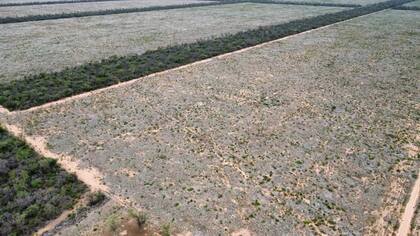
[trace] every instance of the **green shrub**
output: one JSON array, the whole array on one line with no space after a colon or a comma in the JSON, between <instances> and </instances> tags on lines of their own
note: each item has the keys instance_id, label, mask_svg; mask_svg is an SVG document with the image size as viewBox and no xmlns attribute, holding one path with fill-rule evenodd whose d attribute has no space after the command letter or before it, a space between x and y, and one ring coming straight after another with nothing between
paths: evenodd
<instances>
[{"instance_id":1,"label":"green shrub","mask_svg":"<svg viewBox=\"0 0 420 236\"><path fill-rule=\"evenodd\" d=\"M32 149L19 140L12 137L4 130L0 127L0 161L10 167L1 171L8 171L5 174L8 178L0 178L0 235L29 235L47 221L55 218L65 209L73 206L77 198L86 190L86 186L80 183L75 177L60 169L55 160L44 158L35 153Z\"/></svg>"}]
</instances>

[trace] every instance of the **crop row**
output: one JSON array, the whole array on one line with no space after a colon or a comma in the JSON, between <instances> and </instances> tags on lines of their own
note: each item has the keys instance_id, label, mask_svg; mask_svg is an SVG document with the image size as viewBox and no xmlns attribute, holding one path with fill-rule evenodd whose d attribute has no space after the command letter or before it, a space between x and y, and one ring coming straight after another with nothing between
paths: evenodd
<instances>
[{"instance_id":1,"label":"crop row","mask_svg":"<svg viewBox=\"0 0 420 236\"><path fill-rule=\"evenodd\" d=\"M40 156L23 142L11 136L4 130L0 126L0 235L28 235L48 221L57 217L64 210L72 207L81 194L86 191L86 186L79 182L75 176L68 173L59 167L54 159L45 158Z\"/></svg>"},{"instance_id":2,"label":"crop row","mask_svg":"<svg viewBox=\"0 0 420 236\"><path fill-rule=\"evenodd\" d=\"M6 7L19 6L38 5L48 5L59 4L78 3L82 3L97 2L101 2L120 1L124 1L122 0L65 0L63 1L47 1L29 2L16 2L4 3L0 3L0 7Z\"/></svg>"},{"instance_id":3,"label":"crop row","mask_svg":"<svg viewBox=\"0 0 420 236\"><path fill-rule=\"evenodd\" d=\"M18 17L8 17L0 18L0 24L19 23L23 22L36 21L49 20L71 18L82 17L95 16L108 15L119 14L134 13L143 12L164 10L177 9L188 8L209 6L218 5L224 5L229 4L240 3L244 1L229 1L227 2L213 2L205 3L207 2L200 3L196 3L176 5L156 6L147 7L141 8L132 8L116 9L102 10L92 11L78 12L66 13L54 14L34 15Z\"/></svg>"},{"instance_id":4,"label":"crop row","mask_svg":"<svg viewBox=\"0 0 420 236\"><path fill-rule=\"evenodd\" d=\"M296 20L281 24L261 27L257 29L205 40L201 40L193 43L177 45L146 52L144 54L119 57L115 56L98 62L93 62L79 66L65 69L59 72L45 73L27 76L21 80L0 84L0 104L11 110L22 110L66 97L109 86L121 82L130 80L150 74L166 70L190 63L255 45L265 42L313 29L393 7L413 1L414 0L391 0L379 3L314 17Z\"/></svg>"}]
</instances>

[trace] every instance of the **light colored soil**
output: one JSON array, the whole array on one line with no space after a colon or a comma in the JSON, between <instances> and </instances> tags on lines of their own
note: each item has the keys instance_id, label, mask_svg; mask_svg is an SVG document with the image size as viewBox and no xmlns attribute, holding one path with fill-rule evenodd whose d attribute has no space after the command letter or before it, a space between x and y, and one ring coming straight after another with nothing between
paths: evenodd
<instances>
[{"instance_id":1,"label":"light colored soil","mask_svg":"<svg viewBox=\"0 0 420 236\"><path fill-rule=\"evenodd\" d=\"M121 1L101 2L79 3L63 4L41 5L26 6L8 7L0 7L0 17L12 17L21 16L38 15L53 14L68 13L88 11L107 10L111 9L134 8L141 8L155 6L178 5L185 4L198 3L202 3L207 1L195 0L158 0L160 1L152 0L131 0L127 1Z\"/></svg>"},{"instance_id":2,"label":"light colored soil","mask_svg":"<svg viewBox=\"0 0 420 236\"><path fill-rule=\"evenodd\" d=\"M199 39L207 38L254 28L259 26L287 22L291 20L314 16L343 10L343 8L333 8L260 4L236 4L228 5L163 11L79 18L15 24L0 25L0 72L0 81L6 81L20 79L26 74L56 70L60 70L66 67L78 65L89 61L107 58L113 55L124 55L132 53L140 53L160 47L182 43L193 42Z\"/></svg>"},{"instance_id":3,"label":"light colored soil","mask_svg":"<svg viewBox=\"0 0 420 236\"><path fill-rule=\"evenodd\" d=\"M419 197L420 193L420 175L419 175L414 185L407 204L404 212L401 218L399 228L397 232L397 236L405 236L409 234L411 229L412 224L412 220L416 223L414 218L416 210L418 206ZM415 224L414 223L413 228L415 228Z\"/></svg>"},{"instance_id":4,"label":"light colored soil","mask_svg":"<svg viewBox=\"0 0 420 236\"><path fill-rule=\"evenodd\" d=\"M348 234L370 234L389 235L395 231L404 201L409 195L419 163L408 156L407 145L417 145L414 141L418 116L415 110L419 79L417 75L420 15L410 11L402 16L399 11L385 11L250 50L132 83L46 108L9 114L6 122L18 124L26 133L44 137L51 152L72 156L80 162L80 168L94 167L103 174L105 184L113 195L124 197L146 211L153 221L159 224L171 222L179 232L214 235L244 231L259 235L324 233L329 235Z\"/></svg>"}]
</instances>

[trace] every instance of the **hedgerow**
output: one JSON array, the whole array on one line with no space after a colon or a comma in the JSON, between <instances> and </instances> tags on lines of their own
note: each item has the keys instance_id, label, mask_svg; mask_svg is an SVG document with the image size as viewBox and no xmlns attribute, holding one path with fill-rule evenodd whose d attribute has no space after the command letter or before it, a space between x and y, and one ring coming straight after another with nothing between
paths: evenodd
<instances>
[{"instance_id":1,"label":"hedgerow","mask_svg":"<svg viewBox=\"0 0 420 236\"><path fill-rule=\"evenodd\" d=\"M361 5L357 4L349 4L331 3L313 2L309 2L301 1L303 2L286 1L282 1L262 0L250 0L249 2L257 3L270 4L275 4L294 5L314 6L334 7L351 7L349 8L361 7ZM225 2L230 0L224 0L221 2Z\"/></svg>"},{"instance_id":2,"label":"hedgerow","mask_svg":"<svg viewBox=\"0 0 420 236\"><path fill-rule=\"evenodd\" d=\"M68 173L63 170L57 165L55 160L42 157L37 154L23 142L11 136L4 130L0 126L0 235L29 235L49 220L56 218L64 209L72 208L75 202L86 189L85 185L79 182L75 176Z\"/></svg>"},{"instance_id":3,"label":"hedgerow","mask_svg":"<svg viewBox=\"0 0 420 236\"><path fill-rule=\"evenodd\" d=\"M13 2L7 3L2 3L1 2L0 7L22 6L37 5L49 5L60 4L79 3L100 2L119 1L124 1L122 0L67 0L63 1L52 1L34 2L19 2L11 3Z\"/></svg>"},{"instance_id":4,"label":"hedgerow","mask_svg":"<svg viewBox=\"0 0 420 236\"><path fill-rule=\"evenodd\" d=\"M28 76L23 79L0 84L0 104L11 110L22 110L73 95L141 77L153 73L166 70L225 53L256 45L265 42L335 23L389 8L413 1L414 0L390 0L388 1L315 17L296 20L281 24L261 27L257 29L246 31L211 39L198 41L193 43L177 45L146 52L140 55L117 57L116 56L97 62L93 62L80 66L65 69L59 72L45 73Z\"/></svg>"},{"instance_id":5,"label":"hedgerow","mask_svg":"<svg viewBox=\"0 0 420 236\"><path fill-rule=\"evenodd\" d=\"M120 14L135 13L153 11L167 10L176 9L188 8L209 6L220 5L232 4L236 3L240 3L240 1L231 1L227 2L220 2L200 3L196 3L176 5L156 6L140 8L135 8L113 9L106 10L90 11L77 12L54 14L34 15L18 17L8 17L0 18L0 24L20 23L24 22L37 21L48 20L61 19L81 17L95 16L108 15Z\"/></svg>"},{"instance_id":6,"label":"hedgerow","mask_svg":"<svg viewBox=\"0 0 420 236\"><path fill-rule=\"evenodd\" d=\"M393 7L393 9L400 10L409 10L416 11L420 11L420 7L414 6L396 6L398 7Z\"/></svg>"}]
</instances>

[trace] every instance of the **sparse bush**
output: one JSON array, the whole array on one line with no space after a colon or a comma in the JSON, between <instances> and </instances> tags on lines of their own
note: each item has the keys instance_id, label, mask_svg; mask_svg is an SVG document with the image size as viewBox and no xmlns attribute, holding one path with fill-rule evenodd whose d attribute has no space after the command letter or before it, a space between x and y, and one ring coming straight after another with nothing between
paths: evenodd
<instances>
[{"instance_id":1,"label":"sparse bush","mask_svg":"<svg viewBox=\"0 0 420 236\"><path fill-rule=\"evenodd\" d=\"M112 214L114 215L111 215L107 218L106 223L106 224L108 228L111 232L115 232L118 228L119 224L119 220L117 216L118 215Z\"/></svg>"},{"instance_id":2,"label":"sparse bush","mask_svg":"<svg viewBox=\"0 0 420 236\"><path fill-rule=\"evenodd\" d=\"M87 201L88 199L87 205L90 206L94 206L102 202L106 199L106 197L103 193L98 191L99 192L95 192L89 195L88 194L88 198Z\"/></svg>"},{"instance_id":3,"label":"sparse bush","mask_svg":"<svg viewBox=\"0 0 420 236\"><path fill-rule=\"evenodd\" d=\"M139 227L141 227L145 225L147 221L147 216L144 214L140 212L136 212L136 211L132 209L131 208L128 212L130 216L131 217L136 220L137 223Z\"/></svg>"},{"instance_id":4,"label":"sparse bush","mask_svg":"<svg viewBox=\"0 0 420 236\"><path fill-rule=\"evenodd\" d=\"M170 236L171 234L170 224L166 224L162 226L161 231L162 232L160 232L162 236Z\"/></svg>"}]
</instances>

